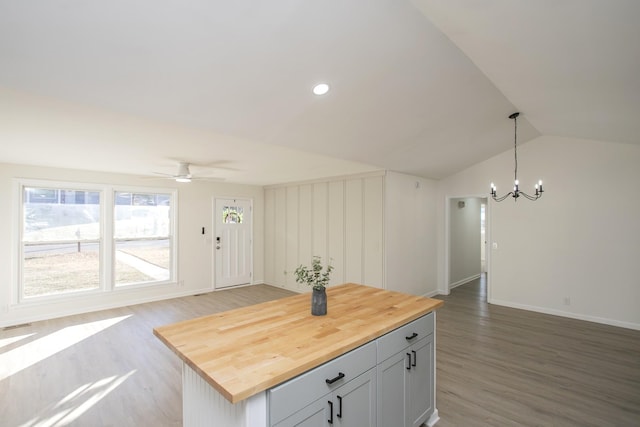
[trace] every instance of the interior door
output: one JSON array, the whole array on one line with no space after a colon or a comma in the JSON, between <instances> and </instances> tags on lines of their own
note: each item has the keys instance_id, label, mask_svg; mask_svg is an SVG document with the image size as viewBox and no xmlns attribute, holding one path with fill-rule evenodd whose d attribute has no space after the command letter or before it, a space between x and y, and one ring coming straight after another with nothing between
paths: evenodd
<instances>
[{"instance_id":1,"label":"interior door","mask_svg":"<svg viewBox=\"0 0 640 427\"><path fill-rule=\"evenodd\" d=\"M252 208L250 200L238 199L215 199L215 221L214 225L215 233L214 249L215 263L215 288L217 289L251 283L252 269Z\"/></svg>"}]
</instances>

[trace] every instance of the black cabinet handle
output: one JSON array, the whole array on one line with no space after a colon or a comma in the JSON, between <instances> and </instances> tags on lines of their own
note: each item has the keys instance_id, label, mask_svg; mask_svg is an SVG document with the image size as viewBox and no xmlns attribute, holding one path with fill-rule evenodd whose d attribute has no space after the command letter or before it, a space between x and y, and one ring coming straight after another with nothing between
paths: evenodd
<instances>
[{"instance_id":1,"label":"black cabinet handle","mask_svg":"<svg viewBox=\"0 0 640 427\"><path fill-rule=\"evenodd\" d=\"M407 357L407 364L406 369L409 370L411 369L411 355L410 353L406 353Z\"/></svg>"},{"instance_id":2,"label":"black cabinet handle","mask_svg":"<svg viewBox=\"0 0 640 427\"><path fill-rule=\"evenodd\" d=\"M411 350L413 351L411 351L413 356L413 361L411 365L412 367L416 367L417 360L417 356L416 351Z\"/></svg>"},{"instance_id":3,"label":"black cabinet handle","mask_svg":"<svg viewBox=\"0 0 640 427\"><path fill-rule=\"evenodd\" d=\"M333 403L332 401L328 401L330 412L330 418L328 419L328 423L331 424L333 424Z\"/></svg>"},{"instance_id":4,"label":"black cabinet handle","mask_svg":"<svg viewBox=\"0 0 640 427\"><path fill-rule=\"evenodd\" d=\"M338 411L336 415L338 418L342 418L342 397L338 395L337 397L339 405L338 407Z\"/></svg>"},{"instance_id":5,"label":"black cabinet handle","mask_svg":"<svg viewBox=\"0 0 640 427\"><path fill-rule=\"evenodd\" d=\"M414 332L412 335L408 336L405 337L406 340L409 341L417 337L418 335L418 333Z\"/></svg>"},{"instance_id":6,"label":"black cabinet handle","mask_svg":"<svg viewBox=\"0 0 640 427\"><path fill-rule=\"evenodd\" d=\"M339 374L335 377L331 379L327 379L325 380L327 384L332 384L340 379L344 378L345 376L345 374L341 372L339 372Z\"/></svg>"}]
</instances>

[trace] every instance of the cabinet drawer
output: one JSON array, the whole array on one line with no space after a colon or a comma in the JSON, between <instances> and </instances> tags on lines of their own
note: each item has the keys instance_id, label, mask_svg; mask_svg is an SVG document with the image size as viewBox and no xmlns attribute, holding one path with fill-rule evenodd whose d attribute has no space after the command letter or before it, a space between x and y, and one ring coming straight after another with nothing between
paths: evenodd
<instances>
[{"instance_id":1,"label":"cabinet drawer","mask_svg":"<svg viewBox=\"0 0 640 427\"><path fill-rule=\"evenodd\" d=\"M376 342L370 342L292 379L269 390L268 394L270 413L270 425L274 424L311 403L340 386L362 374L376 365ZM345 376L330 384L325 380L337 378L341 373Z\"/></svg>"},{"instance_id":2,"label":"cabinet drawer","mask_svg":"<svg viewBox=\"0 0 640 427\"><path fill-rule=\"evenodd\" d=\"M396 353L434 332L434 314L430 313L394 330L377 339L377 361L379 363L387 359ZM406 339L413 336L413 339Z\"/></svg>"}]
</instances>

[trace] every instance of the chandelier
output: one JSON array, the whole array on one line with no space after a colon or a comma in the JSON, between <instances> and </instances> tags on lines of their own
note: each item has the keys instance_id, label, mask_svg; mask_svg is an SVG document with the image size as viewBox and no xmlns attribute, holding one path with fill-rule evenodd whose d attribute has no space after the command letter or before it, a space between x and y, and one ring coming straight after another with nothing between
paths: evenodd
<instances>
[{"instance_id":1,"label":"chandelier","mask_svg":"<svg viewBox=\"0 0 640 427\"><path fill-rule=\"evenodd\" d=\"M497 189L493 182L490 186L491 191L490 192L491 196L496 202L500 202L511 196L513 197L515 202L521 195L528 199L534 201L540 198L543 192L542 184L542 180L539 180L535 187L535 195L530 195L520 190L519 189L519 182L517 176L518 163L517 154L517 118L520 114L519 112L515 112L508 117L514 120L514 158L515 162L514 175L514 187L512 191L498 198L496 191Z\"/></svg>"}]
</instances>

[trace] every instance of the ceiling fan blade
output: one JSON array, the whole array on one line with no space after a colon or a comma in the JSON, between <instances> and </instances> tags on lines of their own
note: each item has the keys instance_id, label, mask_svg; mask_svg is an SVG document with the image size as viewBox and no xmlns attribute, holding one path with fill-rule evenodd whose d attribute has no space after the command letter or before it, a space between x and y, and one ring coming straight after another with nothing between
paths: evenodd
<instances>
[{"instance_id":1,"label":"ceiling fan blade","mask_svg":"<svg viewBox=\"0 0 640 427\"><path fill-rule=\"evenodd\" d=\"M196 176L192 176L191 178L192 180L201 181L220 182L226 181L225 180L225 178L217 177L208 177Z\"/></svg>"},{"instance_id":2,"label":"ceiling fan blade","mask_svg":"<svg viewBox=\"0 0 640 427\"><path fill-rule=\"evenodd\" d=\"M191 174L190 167L191 163L180 161L177 166L177 174L169 174L158 172L152 172L159 177L146 177L146 179L172 179L178 182L188 182L196 180L200 181L221 182L226 180L224 178L205 176L201 176L197 174Z\"/></svg>"},{"instance_id":3,"label":"ceiling fan blade","mask_svg":"<svg viewBox=\"0 0 640 427\"><path fill-rule=\"evenodd\" d=\"M164 178L174 178L175 176L176 175L163 173L157 172L151 172L154 174Z\"/></svg>"}]
</instances>

